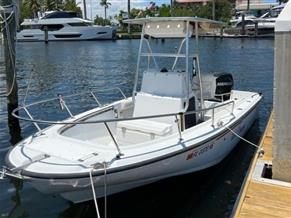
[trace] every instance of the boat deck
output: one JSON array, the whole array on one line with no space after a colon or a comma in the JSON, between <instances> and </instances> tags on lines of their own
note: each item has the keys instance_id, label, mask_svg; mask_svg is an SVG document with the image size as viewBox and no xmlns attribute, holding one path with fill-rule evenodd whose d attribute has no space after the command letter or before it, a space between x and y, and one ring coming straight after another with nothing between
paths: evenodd
<instances>
[{"instance_id":1,"label":"boat deck","mask_svg":"<svg viewBox=\"0 0 291 218\"><path fill-rule=\"evenodd\" d=\"M251 218L262 217L266 218L269 217L291 217L291 188L289 187L273 184L272 184L254 179L254 173L256 165L259 161L272 162L272 130L273 126L272 117L272 113L264 134L261 140L260 145L263 149L265 153L261 156L257 155L254 158L248 174L245 181L237 200L233 213L233 217L237 218L246 217L253 217Z\"/></svg>"}]
</instances>

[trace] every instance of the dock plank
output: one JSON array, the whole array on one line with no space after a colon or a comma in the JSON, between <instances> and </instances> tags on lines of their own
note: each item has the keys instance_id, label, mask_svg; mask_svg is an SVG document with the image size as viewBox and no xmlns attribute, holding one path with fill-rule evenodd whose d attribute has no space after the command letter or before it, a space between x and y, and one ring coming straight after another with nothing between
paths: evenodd
<instances>
[{"instance_id":1,"label":"dock plank","mask_svg":"<svg viewBox=\"0 0 291 218\"><path fill-rule=\"evenodd\" d=\"M273 126L272 117L272 113L263 136L260 143L260 147L264 150L264 155L260 156L256 155L252 162L250 169L243 187L237 200L236 207L233 213L233 217L238 218L244 218L249 217L254 218L265 217L263 218L276 217L280 218L285 217L291 217L291 188L267 183L260 182L253 180L252 175L254 171L255 166L258 160L262 160L272 162L272 132Z\"/></svg>"},{"instance_id":2,"label":"dock plank","mask_svg":"<svg viewBox=\"0 0 291 218\"><path fill-rule=\"evenodd\" d=\"M262 147L264 151L264 154L260 159L268 161L272 161L272 137L270 136L265 135L267 136L263 139L263 144L264 146Z\"/></svg>"}]
</instances>

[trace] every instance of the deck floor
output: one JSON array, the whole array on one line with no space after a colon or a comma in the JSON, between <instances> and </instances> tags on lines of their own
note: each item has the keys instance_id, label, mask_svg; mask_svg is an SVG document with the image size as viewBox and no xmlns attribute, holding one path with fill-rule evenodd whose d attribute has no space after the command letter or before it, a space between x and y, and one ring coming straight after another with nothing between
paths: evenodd
<instances>
[{"instance_id":1,"label":"deck floor","mask_svg":"<svg viewBox=\"0 0 291 218\"><path fill-rule=\"evenodd\" d=\"M286 187L253 180L252 176L254 171L254 169L258 160L272 161L272 130L273 126L272 119L272 115L271 115L260 145L265 151L264 155L260 157L257 154L253 161L246 180L242 189L241 194L237 200L237 206L233 214L235 218L249 217L254 218L258 217L262 218L275 217L291 217L291 188Z\"/></svg>"}]
</instances>

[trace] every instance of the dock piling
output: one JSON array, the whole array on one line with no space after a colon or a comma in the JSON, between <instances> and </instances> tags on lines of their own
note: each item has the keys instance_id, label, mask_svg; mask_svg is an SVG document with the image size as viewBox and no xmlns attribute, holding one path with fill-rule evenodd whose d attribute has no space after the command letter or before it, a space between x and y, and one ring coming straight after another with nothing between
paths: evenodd
<instances>
[{"instance_id":1,"label":"dock piling","mask_svg":"<svg viewBox=\"0 0 291 218\"><path fill-rule=\"evenodd\" d=\"M273 99L274 117L273 142L273 178L291 183L291 120L290 116L291 106L291 61L291 16L290 18L291 10L291 2L289 1L277 19L275 26L275 49L274 72L274 101Z\"/></svg>"},{"instance_id":2,"label":"dock piling","mask_svg":"<svg viewBox=\"0 0 291 218\"><path fill-rule=\"evenodd\" d=\"M258 22L255 22L255 31L254 36L257 37L258 35Z\"/></svg>"},{"instance_id":3,"label":"dock piling","mask_svg":"<svg viewBox=\"0 0 291 218\"><path fill-rule=\"evenodd\" d=\"M18 94L17 75L16 68L15 49L16 27L15 29L16 24L16 20L15 13L16 8L13 4L11 0L6 2L6 6L3 1L0 1L1 5L3 6L0 10L1 15L4 19L3 26L4 56L5 60L6 82L7 109L8 113L8 122L9 130L11 137L10 141L13 145L18 142L20 138L20 129L19 120L12 116L12 111L18 107Z\"/></svg>"},{"instance_id":4,"label":"dock piling","mask_svg":"<svg viewBox=\"0 0 291 218\"><path fill-rule=\"evenodd\" d=\"M46 26L44 26L44 31L45 35L44 33L44 38L45 44L48 44L48 27Z\"/></svg>"},{"instance_id":5,"label":"dock piling","mask_svg":"<svg viewBox=\"0 0 291 218\"><path fill-rule=\"evenodd\" d=\"M245 15L243 12L242 17L242 24L241 35L245 35Z\"/></svg>"}]
</instances>

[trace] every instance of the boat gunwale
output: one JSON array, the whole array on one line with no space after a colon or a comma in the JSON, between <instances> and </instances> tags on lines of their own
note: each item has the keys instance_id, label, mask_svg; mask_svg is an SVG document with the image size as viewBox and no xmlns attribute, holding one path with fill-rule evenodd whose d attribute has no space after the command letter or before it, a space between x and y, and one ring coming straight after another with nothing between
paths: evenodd
<instances>
[{"instance_id":1,"label":"boat gunwale","mask_svg":"<svg viewBox=\"0 0 291 218\"><path fill-rule=\"evenodd\" d=\"M219 139L225 135L230 132L227 128L220 128L221 129L225 129L220 132L214 135L210 138L208 138L198 143L188 147L185 147L179 150L172 152L168 153L168 154L150 159L140 162L124 166L112 168L113 169L107 169L107 174L111 174L120 172L136 168L142 167L145 165L153 164L153 163L164 160L183 153L193 149L197 148L214 139ZM70 174L66 174L52 173L43 174L35 172L28 171L22 168L21 173L22 177L27 177L27 179L77 179L89 177L87 172L78 173L74 173L74 175ZM259 95L257 101L253 104L251 108L246 111L242 116L228 127L228 128L233 129L237 127L241 122L245 118L257 108L263 96ZM16 167L10 162L9 157L11 152L14 148L10 148L5 158L5 162L6 162L9 168ZM104 174L103 170L99 170L92 173L92 176L101 176Z\"/></svg>"}]
</instances>

